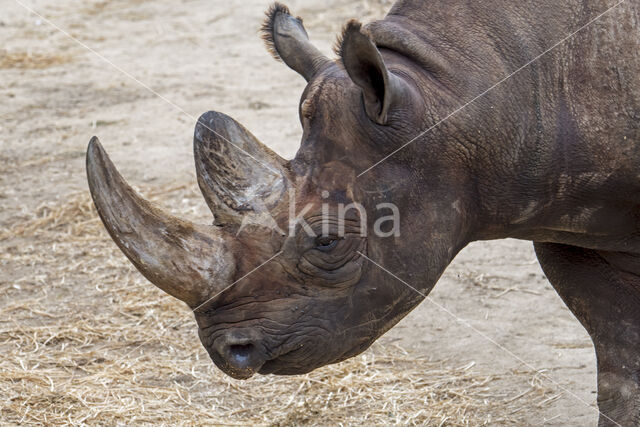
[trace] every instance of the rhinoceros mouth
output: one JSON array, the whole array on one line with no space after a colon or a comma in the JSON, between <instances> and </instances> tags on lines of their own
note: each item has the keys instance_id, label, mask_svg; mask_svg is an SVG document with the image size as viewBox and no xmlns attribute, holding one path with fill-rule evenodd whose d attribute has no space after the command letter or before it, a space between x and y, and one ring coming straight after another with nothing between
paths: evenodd
<instances>
[{"instance_id":1,"label":"rhinoceros mouth","mask_svg":"<svg viewBox=\"0 0 640 427\"><path fill-rule=\"evenodd\" d=\"M307 369L300 366L295 359L295 354L299 347L299 346L288 346L288 348L283 348L278 352L269 356L257 371L260 375L276 374L274 375L289 374L300 374L307 373L315 368Z\"/></svg>"},{"instance_id":2,"label":"rhinoceros mouth","mask_svg":"<svg viewBox=\"0 0 640 427\"><path fill-rule=\"evenodd\" d=\"M251 378L257 373L262 375L275 374L280 374L286 371L293 372L295 369L296 373L305 373L309 370L299 371L281 358L290 352L265 361L258 367L249 367L242 369L233 366L223 361L218 361L212 357L215 364L226 374L235 379L244 380Z\"/></svg>"},{"instance_id":3,"label":"rhinoceros mouth","mask_svg":"<svg viewBox=\"0 0 640 427\"><path fill-rule=\"evenodd\" d=\"M295 375L304 374L312 371L316 367L303 367L296 365L292 365L284 360L283 356L293 352L290 352L278 357L270 360L266 361L258 371L259 374L264 375L274 374L277 375Z\"/></svg>"},{"instance_id":4,"label":"rhinoceros mouth","mask_svg":"<svg viewBox=\"0 0 640 427\"><path fill-rule=\"evenodd\" d=\"M216 359L212 358L214 362L224 373L237 380L245 380L251 378L257 373L261 375L276 374L280 374L284 371L291 371L295 369L288 363L279 357L267 360L258 367L254 367L241 369L234 367L229 364L224 362L218 363ZM301 372L295 371L298 373L307 373L305 372Z\"/></svg>"},{"instance_id":5,"label":"rhinoceros mouth","mask_svg":"<svg viewBox=\"0 0 640 427\"><path fill-rule=\"evenodd\" d=\"M264 375L272 374L277 373L278 368L279 366L279 362L277 357L276 359L272 359L265 362L258 372L259 374Z\"/></svg>"},{"instance_id":6,"label":"rhinoceros mouth","mask_svg":"<svg viewBox=\"0 0 640 427\"><path fill-rule=\"evenodd\" d=\"M325 360L321 361L317 360L310 360L309 357L299 353L299 347L284 352L273 358L266 360L257 372L261 375L267 375L271 374L276 375L300 375L308 373L331 362L330 360Z\"/></svg>"}]
</instances>

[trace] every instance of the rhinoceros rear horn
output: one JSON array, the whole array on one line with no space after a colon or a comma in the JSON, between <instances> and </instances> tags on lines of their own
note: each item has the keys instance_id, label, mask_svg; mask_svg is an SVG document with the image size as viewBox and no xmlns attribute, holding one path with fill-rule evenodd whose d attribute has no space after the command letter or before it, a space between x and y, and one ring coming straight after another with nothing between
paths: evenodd
<instances>
[{"instance_id":1,"label":"rhinoceros rear horn","mask_svg":"<svg viewBox=\"0 0 640 427\"><path fill-rule=\"evenodd\" d=\"M194 134L194 153L198 182L204 197L213 214L217 225L240 225L248 220L261 222L261 216L269 216L270 212L281 202L285 193L289 187L288 175L286 161L257 140L248 130L227 115L212 111L204 114L198 119Z\"/></svg>"},{"instance_id":2,"label":"rhinoceros rear horn","mask_svg":"<svg viewBox=\"0 0 640 427\"><path fill-rule=\"evenodd\" d=\"M229 285L235 264L231 253L227 248L227 241L223 231L214 226L199 226L166 214L141 197L128 185L117 171L98 140L95 136L89 143L86 161L89 186L97 210L106 228L114 241L135 266L147 279L166 292L194 308Z\"/></svg>"},{"instance_id":3,"label":"rhinoceros rear horn","mask_svg":"<svg viewBox=\"0 0 640 427\"><path fill-rule=\"evenodd\" d=\"M276 2L266 12L267 16L261 30L262 36L265 41L267 48L274 57L283 61L291 68L300 74L308 81L321 69L331 61L314 46L310 42L301 18L292 16L286 6Z\"/></svg>"}]
</instances>

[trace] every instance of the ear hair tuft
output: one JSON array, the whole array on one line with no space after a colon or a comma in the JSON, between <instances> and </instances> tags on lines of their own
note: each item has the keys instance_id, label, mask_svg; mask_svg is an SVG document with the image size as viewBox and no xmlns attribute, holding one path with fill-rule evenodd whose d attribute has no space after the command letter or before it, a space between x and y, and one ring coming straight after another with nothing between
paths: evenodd
<instances>
[{"instance_id":1,"label":"ear hair tuft","mask_svg":"<svg viewBox=\"0 0 640 427\"><path fill-rule=\"evenodd\" d=\"M344 25L341 33L334 44L333 49L334 52L338 57L342 58L344 41L350 33L361 32L362 28L362 23L355 19L351 19Z\"/></svg>"},{"instance_id":2,"label":"ear hair tuft","mask_svg":"<svg viewBox=\"0 0 640 427\"><path fill-rule=\"evenodd\" d=\"M274 27L275 19L278 13L282 13L290 15L290 11L288 7L278 2L274 2L265 13L266 17L259 31L264 42L267 50L277 61L283 61L276 49L274 39Z\"/></svg>"}]
</instances>

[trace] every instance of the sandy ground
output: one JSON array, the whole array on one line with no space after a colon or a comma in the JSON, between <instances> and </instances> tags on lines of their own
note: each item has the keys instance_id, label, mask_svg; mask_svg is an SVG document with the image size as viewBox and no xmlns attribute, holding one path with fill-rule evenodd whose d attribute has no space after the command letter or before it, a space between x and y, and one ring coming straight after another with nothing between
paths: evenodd
<instances>
[{"instance_id":1,"label":"sandy ground","mask_svg":"<svg viewBox=\"0 0 640 427\"><path fill-rule=\"evenodd\" d=\"M64 206L70 196L87 191L83 155L89 138L96 133L125 177L136 186L157 189L187 182L186 194L165 207L194 219L206 218L206 206L197 197L191 146L194 121L202 112L213 109L228 113L249 128L260 139L287 158L294 155L301 135L296 107L305 82L266 53L257 34L267 0L159 1L0 0L0 255L0 309L35 300L55 313L83 310L109 313L109 299L97 298L90 275L76 274L53 284L47 277L57 259L46 256L56 252L55 246L28 236L11 236L11 231L32 219L45 206ZM525 392L529 387L525 376L504 374L532 370L553 393L545 401L527 405L520 422L530 425L594 425L598 416L595 408L595 358L588 336L549 285L536 262L531 243L517 241L477 242L464 250L446 272L430 298L379 341L384 346L398 343L412 356L424 356L462 366L472 364L476 373L500 378L490 384L493 391ZM303 18L312 38L327 54L341 25L349 18L370 19L381 16L389 4L360 0L320 2L295 0L288 5ZM10 332L23 323L46 321L46 315L8 311L0 319L0 341L5 347L19 345ZM65 34L20 5L22 1L59 27Z\"/></svg>"}]
</instances>

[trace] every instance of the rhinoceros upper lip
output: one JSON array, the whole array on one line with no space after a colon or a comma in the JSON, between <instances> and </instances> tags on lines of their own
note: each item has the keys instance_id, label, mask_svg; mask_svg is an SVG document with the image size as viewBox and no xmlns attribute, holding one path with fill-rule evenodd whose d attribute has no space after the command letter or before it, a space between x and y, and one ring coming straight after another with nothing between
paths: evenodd
<instances>
[{"instance_id":1,"label":"rhinoceros upper lip","mask_svg":"<svg viewBox=\"0 0 640 427\"><path fill-rule=\"evenodd\" d=\"M263 375L270 374L274 373L277 369L282 357L286 356L294 351L294 349L289 349L291 350L286 350L281 352L275 356L265 361L261 367L256 371Z\"/></svg>"},{"instance_id":2,"label":"rhinoceros upper lip","mask_svg":"<svg viewBox=\"0 0 640 427\"><path fill-rule=\"evenodd\" d=\"M278 362L279 362L278 358L274 358L274 359L267 360L258 371L259 374L265 375L274 373L277 369Z\"/></svg>"}]
</instances>

